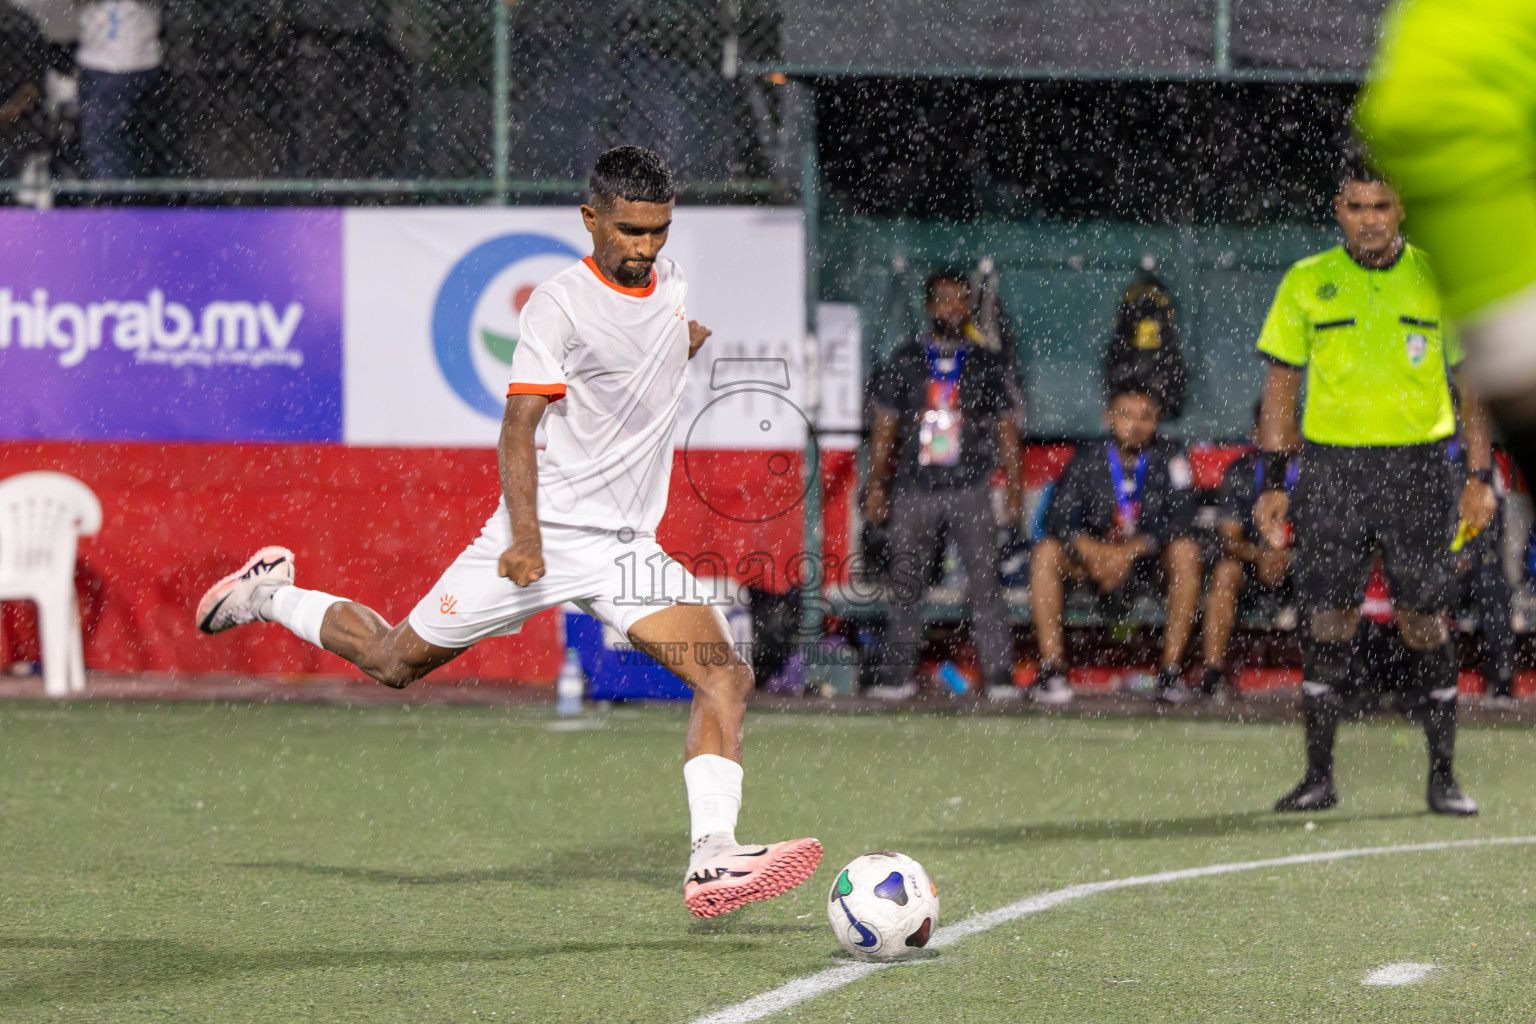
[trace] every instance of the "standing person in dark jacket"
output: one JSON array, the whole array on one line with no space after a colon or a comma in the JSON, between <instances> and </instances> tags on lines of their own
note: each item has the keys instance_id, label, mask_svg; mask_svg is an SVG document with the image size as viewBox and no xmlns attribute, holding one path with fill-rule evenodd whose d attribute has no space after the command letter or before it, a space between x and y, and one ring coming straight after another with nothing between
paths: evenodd
<instances>
[{"instance_id":1,"label":"standing person in dark jacket","mask_svg":"<svg viewBox=\"0 0 1536 1024\"><path fill-rule=\"evenodd\" d=\"M1022 462L1013 404L1007 386L1011 369L1001 356L967 341L973 303L971 287L964 272L943 270L928 277L924 298L931 330L896 349L874 377L870 467L864 514L869 523L882 524L889 518L893 588L879 696L904 697L917 692L913 675L923 635L923 574L941 527L956 541L967 575L977 653L991 696L1012 696L1013 641L997 575L997 526L991 504L990 477L1000 465L1007 475L1006 517L1016 525L1022 516Z\"/></svg>"},{"instance_id":2,"label":"standing person in dark jacket","mask_svg":"<svg viewBox=\"0 0 1536 1024\"><path fill-rule=\"evenodd\" d=\"M1194 623L1201 582L1200 548L1192 536L1194 511L1191 467L1181 445L1157 434L1159 404L1147 384L1124 380L1110 397L1106 418L1111 437L1079 447L1053 491L1046 519L1047 536L1036 545L1031 558L1031 597L1041 661L1032 696L1039 703L1064 704L1073 699L1066 676L1063 612L1065 583L1069 578L1092 583L1101 594L1111 594L1134 580L1153 581L1161 568L1167 584L1167 615L1157 687L1157 699L1176 704L1187 696L1181 684L1181 665Z\"/></svg>"}]
</instances>

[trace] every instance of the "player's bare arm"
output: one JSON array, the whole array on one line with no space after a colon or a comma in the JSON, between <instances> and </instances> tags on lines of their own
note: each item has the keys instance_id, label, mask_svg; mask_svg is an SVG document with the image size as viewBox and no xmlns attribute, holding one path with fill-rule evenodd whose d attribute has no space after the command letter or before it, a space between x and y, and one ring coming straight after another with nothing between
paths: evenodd
<instances>
[{"instance_id":1,"label":"player's bare arm","mask_svg":"<svg viewBox=\"0 0 1536 1024\"><path fill-rule=\"evenodd\" d=\"M1011 415L999 416L996 422L996 431L999 461L1005 473L1006 485L1004 510L1009 524L1016 525L1021 519L1023 512L1023 481L1021 444L1017 427Z\"/></svg>"},{"instance_id":2,"label":"player's bare arm","mask_svg":"<svg viewBox=\"0 0 1536 1024\"><path fill-rule=\"evenodd\" d=\"M537 459L535 447L535 432L550 399L541 395L513 395L508 398L498 445L498 461L503 491L511 522L513 542L499 558L498 574L525 588L545 575L541 536L537 518Z\"/></svg>"},{"instance_id":3,"label":"player's bare arm","mask_svg":"<svg viewBox=\"0 0 1536 1024\"><path fill-rule=\"evenodd\" d=\"M688 320L689 344L688 358L691 360L698 352L708 338L712 335L712 331L695 320Z\"/></svg>"},{"instance_id":4,"label":"player's bare arm","mask_svg":"<svg viewBox=\"0 0 1536 1024\"><path fill-rule=\"evenodd\" d=\"M1297 445L1296 428L1296 405L1303 374L1298 368L1271 364L1264 384L1259 429L1260 459L1269 454L1293 451ZM1289 495L1282 487L1263 491L1257 498L1254 509L1255 524L1260 535L1271 548L1280 549L1286 546L1285 522L1289 511Z\"/></svg>"},{"instance_id":5,"label":"player's bare arm","mask_svg":"<svg viewBox=\"0 0 1536 1024\"><path fill-rule=\"evenodd\" d=\"M887 486L899 431L899 418L888 412L877 412L871 432L870 446L869 477L864 506L864 518L875 525L883 524L889 516L889 498Z\"/></svg>"},{"instance_id":6,"label":"player's bare arm","mask_svg":"<svg viewBox=\"0 0 1536 1024\"><path fill-rule=\"evenodd\" d=\"M1459 510L1461 521L1474 531L1480 532L1490 524L1497 510L1497 497L1491 482L1491 437L1486 407L1467 374L1458 370L1454 375L1460 398L1460 408L1467 449L1468 478L1460 495Z\"/></svg>"}]
</instances>

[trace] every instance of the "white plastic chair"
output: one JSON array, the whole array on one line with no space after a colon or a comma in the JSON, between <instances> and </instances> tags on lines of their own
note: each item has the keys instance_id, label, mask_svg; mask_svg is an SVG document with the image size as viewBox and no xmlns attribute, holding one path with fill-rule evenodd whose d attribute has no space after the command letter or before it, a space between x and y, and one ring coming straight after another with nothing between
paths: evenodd
<instances>
[{"instance_id":1,"label":"white plastic chair","mask_svg":"<svg viewBox=\"0 0 1536 1024\"><path fill-rule=\"evenodd\" d=\"M68 475L52 472L28 472L0 480L0 602L26 600L37 605L46 695L60 698L85 690L81 618L74 580L79 536L95 536L102 524L101 502L87 485Z\"/></svg>"}]
</instances>

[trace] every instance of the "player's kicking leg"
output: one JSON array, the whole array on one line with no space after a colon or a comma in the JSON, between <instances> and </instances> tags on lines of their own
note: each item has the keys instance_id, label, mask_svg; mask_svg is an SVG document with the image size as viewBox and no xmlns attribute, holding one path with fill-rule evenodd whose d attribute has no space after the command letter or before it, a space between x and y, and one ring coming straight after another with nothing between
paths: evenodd
<instances>
[{"instance_id":1,"label":"player's kicking leg","mask_svg":"<svg viewBox=\"0 0 1536 1024\"><path fill-rule=\"evenodd\" d=\"M465 649L436 646L420 638L407 621L391 627L378 613L364 605L318 591L294 587L294 553L283 547L266 547L257 552L239 570L210 587L200 601L195 615L199 630L211 634L262 620L280 623L301 638L342 657L385 686L402 688L451 660Z\"/></svg>"},{"instance_id":2,"label":"player's kicking leg","mask_svg":"<svg viewBox=\"0 0 1536 1024\"><path fill-rule=\"evenodd\" d=\"M732 911L743 904L783 894L809 878L821 860L822 845L813 837L766 845L741 845L734 834L741 802L743 770L741 765L745 708L754 685L751 669L738 655L719 609L704 605L678 604L644 617L629 627L628 636L637 648L668 667L693 690L684 772L691 820L692 851L684 888L686 906L695 916L708 918Z\"/></svg>"}]
</instances>

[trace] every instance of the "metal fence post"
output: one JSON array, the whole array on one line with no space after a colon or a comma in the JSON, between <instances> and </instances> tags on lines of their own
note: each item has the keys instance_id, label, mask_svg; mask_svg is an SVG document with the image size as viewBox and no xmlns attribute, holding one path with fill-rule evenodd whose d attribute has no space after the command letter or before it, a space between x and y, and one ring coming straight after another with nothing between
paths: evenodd
<instances>
[{"instance_id":1,"label":"metal fence post","mask_svg":"<svg viewBox=\"0 0 1536 1024\"><path fill-rule=\"evenodd\" d=\"M512 0L490 0L493 5L493 51L494 55L492 116L494 120L493 129L493 155L494 203L504 205L508 200L508 184L510 180L510 20L509 7Z\"/></svg>"},{"instance_id":2,"label":"metal fence post","mask_svg":"<svg viewBox=\"0 0 1536 1024\"><path fill-rule=\"evenodd\" d=\"M805 411L809 426L802 469L805 487L803 541L803 564L809 568L801 586L801 606L800 641L816 644L822 637L822 589L826 582L823 559L823 500L819 443L819 378L820 368L817 315L820 298L820 259L819 230L821 185L814 96L814 90L805 116L801 142L802 177L801 188L805 251L806 395L813 397Z\"/></svg>"},{"instance_id":3,"label":"metal fence post","mask_svg":"<svg viewBox=\"0 0 1536 1024\"><path fill-rule=\"evenodd\" d=\"M1233 0L1215 0L1214 37L1214 62L1216 72L1221 75L1229 74L1232 70L1230 43L1232 10Z\"/></svg>"}]
</instances>

